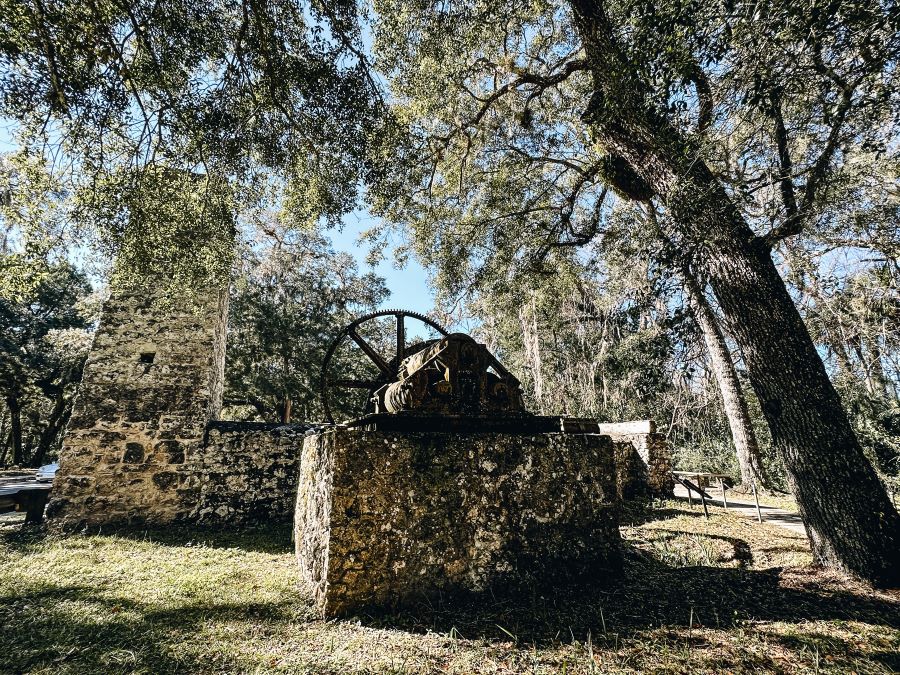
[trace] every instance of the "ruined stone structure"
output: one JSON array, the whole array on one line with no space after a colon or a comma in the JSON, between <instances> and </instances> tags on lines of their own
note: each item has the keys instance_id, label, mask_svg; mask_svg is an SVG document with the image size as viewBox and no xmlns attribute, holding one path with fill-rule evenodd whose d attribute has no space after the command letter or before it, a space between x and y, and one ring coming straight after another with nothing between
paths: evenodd
<instances>
[{"instance_id":1,"label":"ruined stone structure","mask_svg":"<svg viewBox=\"0 0 900 675\"><path fill-rule=\"evenodd\" d=\"M545 584L588 576L594 584L618 568L619 538L611 441L606 436L556 433L536 434L366 431L339 427L306 437L301 463L295 525L295 542L301 576L323 615L343 615L359 609L387 607L421 600L431 595L492 590L523 583Z\"/></svg>"},{"instance_id":2,"label":"ruined stone structure","mask_svg":"<svg viewBox=\"0 0 900 675\"><path fill-rule=\"evenodd\" d=\"M424 589L477 591L555 570L566 577L615 567L618 541L615 513L616 493L625 498L671 492L668 450L651 428L600 429L615 440L616 471L612 443L589 421L571 420L570 434L547 428L527 432L514 420L495 427L484 417L480 432L452 430L420 420L432 432L338 428L303 439L308 426L218 422L224 371L227 293L223 286L189 302L166 297L150 282L142 289L114 292L105 305L65 439L47 516L56 528L185 522L227 526L292 519L297 504L298 551L302 572L325 612L343 612L354 606L387 604L411 598ZM511 397L492 374L486 378L491 394ZM468 415L453 422L467 426Z\"/></svg>"},{"instance_id":3,"label":"ruined stone structure","mask_svg":"<svg viewBox=\"0 0 900 675\"><path fill-rule=\"evenodd\" d=\"M143 288L113 294L105 305L64 442L48 512L53 524L62 528L136 522L161 524L181 520L237 523L270 516L291 517L299 441L290 430L275 431L272 425L208 427L220 410L223 384L227 297L227 288L212 289L206 296L188 303L164 297L150 282Z\"/></svg>"},{"instance_id":4,"label":"ruined stone structure","mask_svg":"<svg viewBox=\"0 0 900 675\"><path fill-rule=\"evenodd\" d=\"M662 498L672 498L674 486L672 475L672 455L671 450L664 436L656 432L654 423L649 420L640 421L616 423L602 423L598 425L598 433L609 436L613 440L616 469L617 488L620 499L629 500L651 497Z\"/></svg>"}]
</instances>

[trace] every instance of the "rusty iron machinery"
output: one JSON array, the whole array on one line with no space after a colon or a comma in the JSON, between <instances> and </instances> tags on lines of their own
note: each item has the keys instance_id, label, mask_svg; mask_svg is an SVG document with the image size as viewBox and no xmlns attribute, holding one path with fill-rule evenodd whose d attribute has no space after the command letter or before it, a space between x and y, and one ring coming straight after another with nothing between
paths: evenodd
<instances>
[{"instance_id":1,"label":"rusty iron machinery","mask_svg":"<svg viewBox=\"0 0 900 675\"><path fill-rule=\"evenodd\" d=\"M524 410L520 382L482 345L465 333L450 333L423 315L401 310L386 310L362 316L345 327L332 343L323 362L321 381L322 404L328 422L334 423L330 402L335 388L368 389L366 413L375 414L483 417L487 416L529 414ZM366 380L332 377L330 369L336 350L348 339L356 344L362 353L378 369L378 376ZM391 316L396 320L396 348L392 359L381 353L360 334L359 327L368 321ZM438 338L407 345L406 324L409 319L420 321L439 334Z\"/></svg>"},{"instance_id":2,"label":"rusty iron machinery","mask_svg":"<svg viewBox=\"0 0 900 675\"><path fill-rule=\"evenodd\" d=\"M451 414L474 415L519 413L523 411L521 389L518 380L508 372L486 348L467 334L453 333L430 343L401 362L396 381L384 386L375 393L376 412L396 413L413 410L445 415Z\"/></svg>"}]
</instances>

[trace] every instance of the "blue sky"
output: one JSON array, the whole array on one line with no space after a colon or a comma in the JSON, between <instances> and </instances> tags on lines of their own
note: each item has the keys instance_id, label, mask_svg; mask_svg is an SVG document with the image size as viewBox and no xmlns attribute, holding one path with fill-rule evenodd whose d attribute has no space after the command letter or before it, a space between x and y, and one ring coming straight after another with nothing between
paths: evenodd
<instances>
[{"instance_id":1,"label":"blue sky","mask_svg":"<svg viewBox=\"0 0 900 675\"><path fill-rule=\"evenodd\" d=\"M414 260L410 259L403 269L397 269L394 265L393 248L388 248L384 259L374 268L368 265L365 259L368 252L368 244L359 240L360 234L377 222L364 208L344 216L344 228L340 231L332 230L325 233L331 240L336 250L350 253L356 259L360 272L373 271L384 278L392 295L382 303L381 308L398 308L420 313L426 313L432 309L434 302L434 294L428 283L426 271Z\"/></svg>"}]
</instances>

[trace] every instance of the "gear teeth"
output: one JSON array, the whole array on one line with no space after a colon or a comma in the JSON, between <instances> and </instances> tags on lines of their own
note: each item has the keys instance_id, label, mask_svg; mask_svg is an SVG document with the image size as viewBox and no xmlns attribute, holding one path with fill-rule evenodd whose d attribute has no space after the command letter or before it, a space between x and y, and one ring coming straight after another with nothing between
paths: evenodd
<instances>
[{"instance_id":1,"label":"gear teeth","mask_svg":"<svg viewBox=\"0 0 900 675\"><path fill-rule=\"evenodd\" d=\"M369 320L380 317L401 314L405 316L417 319L437 329L444 334L448 334L448 331L434 321L422 314L397 308L390 308L366 314L360 316L345 327L344 332L350 327L357 325Z\"/></svg>"},{"instance_id":2,"label":"gear teeth","mask_svg":"<svg viewBox=\"0 0 900 675\"><path fill-rule=\"evenodd\" d=\"M330 424L335 424L328 402L328 388L326 376L328 366L339 343L349 333L350 329L368 321L380 317L402 315L406 317L413 318L437 330L445 336L449 334L447 330L423 314L397 308L395 309L386 309L362 315L345 326L338 334L329 347L322 363L320 378L320 396L326 418Z\"/></svg>"}]
</instances>

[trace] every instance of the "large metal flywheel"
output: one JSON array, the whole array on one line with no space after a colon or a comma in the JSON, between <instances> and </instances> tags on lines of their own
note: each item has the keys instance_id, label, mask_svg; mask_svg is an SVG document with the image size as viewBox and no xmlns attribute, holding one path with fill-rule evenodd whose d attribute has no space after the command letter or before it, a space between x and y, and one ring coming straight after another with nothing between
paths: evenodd
<instances>
[{"instance_id":1,"label":"large metal flywheel","mask_svg":"<svg viewBox=\"0 0 900 675\"><path fill-rule=\"evenodd\" d=\"M331 408L331 399L335 389L352 389L367 390L369 398L384 385L394 381L399 367L404 358L428 346L432 341L407 344L407 320L412 319L422 323L444 336L449 335L445 329L424 315L403 310L388 309L361 316L343 328L331 344L323 361L320 379L320 392L324 414L329 423L335 423ZM372 379L357 379L346 377L336 377L330 371L336 350L348 340L356 344L360 353L374 365L378 372ZM395 317L395 351L393 357L387 357L361 335L359 329L362 324L384 317ZM369 411L362 409L361 414Z\"/></svg>"}]
</instances>

